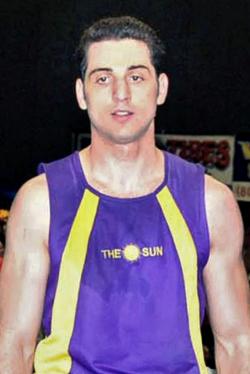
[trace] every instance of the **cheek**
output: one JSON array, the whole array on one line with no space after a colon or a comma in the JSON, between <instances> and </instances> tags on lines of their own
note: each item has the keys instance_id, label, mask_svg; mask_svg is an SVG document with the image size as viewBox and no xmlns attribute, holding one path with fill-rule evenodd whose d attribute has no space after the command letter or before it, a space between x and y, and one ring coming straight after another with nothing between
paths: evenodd
<instances>
[{"instance_id":1,"label":"cheek","mask_svg":"<svg viewBox=\"0 0 250 374\"><path fill-rule=\"evenodd\" d=\"M92 122L98 124L96 123L101 123L106 120L105 119L109 113L110 110L107 109L107 103L103 105L103 101L101 97L99 96L94 96L96 97L91 97L91 99L87 101L87 109L88 115L91 121Z\"/></svg>"},{"instance_id":2,"label":"cheek","mask_svg":"<svg viewBox=\"0 0 250 374\"><path fill-rule=\"evenodd\" d=\"M91 89L86 90L85 94L85 98L88 105L89 106L93 107L96 105L104 105L109 102L111 93L111 89L108 87L97 89Z\"/></svg>"},{"instance_id":3,"label":"cheek","mask_svg":"<svg viewBox=\"0 0 250 374\"><path fill-rule=\"evenodd\" d=\"M138 103L137 107L140 111L142 114L147 115L147 114L150 115L150 114L155 112L156 110L157 104L156 100L156 95L153 95L149 93L145 93L141 99Z\"/></svg>"},{"instance_id":4,"label":"cheek","mask_svg":"<svg viewBox=\"0 0 250 374\"><path fill-rule=\"evenodd\" d=\"M134 97L135 99L140 105L145 107L148 108L156 105L158 93L157 91L157 87L152 87L141 90L135 91L134 93Z\"/></svg>"}]
</instances>

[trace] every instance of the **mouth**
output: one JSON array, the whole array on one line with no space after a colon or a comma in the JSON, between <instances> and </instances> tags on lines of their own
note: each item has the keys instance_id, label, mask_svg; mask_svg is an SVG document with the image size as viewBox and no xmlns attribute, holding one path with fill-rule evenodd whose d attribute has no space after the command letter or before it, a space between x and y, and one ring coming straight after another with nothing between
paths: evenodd
<instances>
[{"instance_id":1,"label":"mouth","mask_svg":"<svg viewBox=\"0 0 250 374\"><path fill-rule=\"evenodd\" d=\"M130 111L124 110L116 110L111 113L111 114L114 119L119 122L123 123L128 121L129 120L130 120L134 113Z\"/></svg>"}]
</instances>

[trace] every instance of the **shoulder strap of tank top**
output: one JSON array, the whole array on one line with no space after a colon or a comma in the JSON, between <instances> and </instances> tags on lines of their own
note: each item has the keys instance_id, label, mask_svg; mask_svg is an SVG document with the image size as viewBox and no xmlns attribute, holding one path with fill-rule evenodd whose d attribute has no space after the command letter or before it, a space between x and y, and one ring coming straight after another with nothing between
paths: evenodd
<instances>
[{"instance_id":1,"label":"shoulder strap of tank top","mask_svg":"<svg viewBox=\"0 0 250 374\"><path fill-rule=\"evenodd\" d=\"M38 167L38 174L45 173L48 184L50 201L51 219L51 223L54 228L60 220L60 217L71 217L75 215L82 197L84 187L79 180L79 170L77 170L78 165L76 161L77 154L74 153L64 158L50 163L41 163Z\"/></svg>"}]
</instances>

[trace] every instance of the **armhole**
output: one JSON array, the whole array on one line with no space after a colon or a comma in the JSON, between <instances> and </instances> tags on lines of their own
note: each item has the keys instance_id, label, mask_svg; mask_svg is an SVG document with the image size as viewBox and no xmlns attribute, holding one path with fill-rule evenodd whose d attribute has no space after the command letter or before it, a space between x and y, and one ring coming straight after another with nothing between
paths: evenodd
<instances>
[{"instance_id":1,"label":"armhole","mask_svg":"<svg viewBox=\"0 0 250 374\"><path fill-rule=\"evenodd\" d=\"M204 230L204 238L207 248L205 248L206 252L206 256L204 260L203 266L204 268L207 263L210 255L210 248L211 246L209 229L207 215L206 209L205 192L205 184L206 174L204 168L200 165L198 166L202 169L201 174L201 184L200 193L201 209L201 213L202 227Z\"/></svg>"},{"instance_id":2,"label":"armhole","mask_svg":"<svg viewBox=\"0 0 250 374\"><path fill-rule=\"evenodd\" d=\"M172 190L173 188L173 194L189 226L191 232L195 231L194 239L200 250L198 256L199 262L199 266L203 269L208 261L210 252L210 238L207 218L205 200L205 168L201 165L192 163L183 159L178 156L167 153L166 172L166 181ZM193 181L196 181L197 185L195 196L196 212L193 217L196 216L196 220L192 222L192 212L189 211L193 209L194 201L189 191L196 186L192 186ZM183 199L180 199L181 196L191 202L188 207L183 203Z\"/></svg>"},{"instance_id":3,"label":"armhole","mask_svg":"<svg viewBox=\"0 0 250 374\"><path fill-rule=\"evenodd\" d=\"M48 241L48 251L50 254L51 246L51 228L53 224L53 217L52 198L51 199L52 195L51 190L50 179L48 178L47 169L47 164L45 163L40 163L37 168L37 171L38 175L45 174L45 177L47 182L49 198L49 206L50 220L49 224Z\"/></svg>"}]
</instances>

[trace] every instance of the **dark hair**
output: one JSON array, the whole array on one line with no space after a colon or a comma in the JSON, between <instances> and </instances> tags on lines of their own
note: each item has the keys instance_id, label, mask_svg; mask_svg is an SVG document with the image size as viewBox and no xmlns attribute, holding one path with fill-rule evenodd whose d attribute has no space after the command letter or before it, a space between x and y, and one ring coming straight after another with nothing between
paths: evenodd
<instances>
[{"instance_id":1,"label":"dark hair","mask_svg":"<svg viewBox=\"0 0 250 374\"><path fill-rule=\"evenodd\" d=\"M81 37L79 45L76 51L76 55L78 62L78 66L80 66L80 74L83 79L87 68L87 54L89 46L93 43L108 40L135 39L146 43L150 52L151 61L158 76L162 71L162 66L165 53L165 49L164 45L158 36L155 30L148 25L134 17L128 16L123 16L119 17L112 17L100 19L84 31Z\"/></svg>"}]
</instances>

